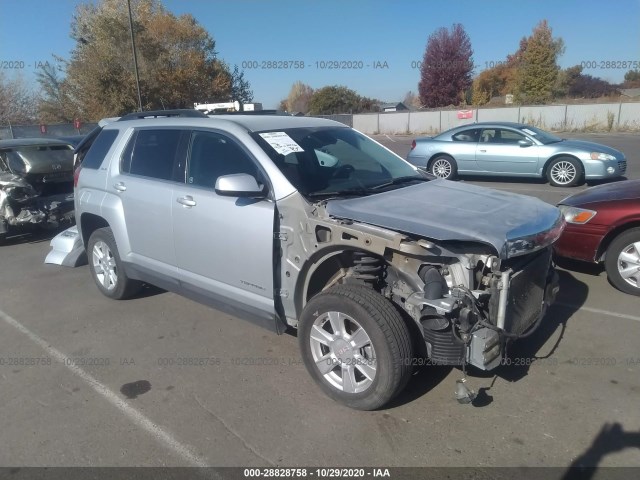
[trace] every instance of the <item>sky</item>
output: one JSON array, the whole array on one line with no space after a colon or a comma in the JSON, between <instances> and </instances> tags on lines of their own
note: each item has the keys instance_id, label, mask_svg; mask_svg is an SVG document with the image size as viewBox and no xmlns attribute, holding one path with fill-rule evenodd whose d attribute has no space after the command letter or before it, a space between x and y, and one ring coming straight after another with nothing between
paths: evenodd
<instances>
[{"instance_id":1,"label":"sky","mask_svg":"<svg viewBox=\"0 0 640 480\"><path fill-rule=\"evenodd\" d=\"M558 63L564 68L585 62L589 67L582 72L614 82L621 82L628 68L606 68L606 61L640 61L640 0L538 0L534 2L514 0L457 1L411 0L163 0L164 5L176 15L191 13L215 40L219 57L231 65L244 66L245 76L250 82L256 102L261 102L265 108L275 108L287 95L292 84L299 80L315 88L331 85L344 85L365 96L389 102L401 101L408 91L418 92L419 67L429 35L437 29L461 22L471 39L476 74L500 61L517 49L521 37L530 35L533 28L540 20L547 19L555 36L563 37L566 49ZM54 54L67 59L75 43L70 37L70 22L76 5L92 0L0 0L0 68L5 76L20 75L35 85L35 69L39 63L50 62ZM280 67L287 61L294 68L269 68L269 61ZM331 69L336 63L345 68Z\"/></svg>"}]
</instances>

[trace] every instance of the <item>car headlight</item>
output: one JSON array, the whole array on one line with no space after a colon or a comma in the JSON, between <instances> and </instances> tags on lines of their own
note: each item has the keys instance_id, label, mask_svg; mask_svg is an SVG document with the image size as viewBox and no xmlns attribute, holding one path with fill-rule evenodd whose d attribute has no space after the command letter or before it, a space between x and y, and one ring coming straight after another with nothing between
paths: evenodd
<instances>
[{"instance_id":1,"label":"car headlight","mask_svg":"<svg viewBox=\"0 0 640 480\"><path fill-rule=\"evenodd\" d=\"M566 221L566 222L574 224L584 224L590 221L597 213L596 211L565 205L559 205L558 207L561 211Z\"/></svg>"},{"instance_id":2,"label":"car headlight","mask_svg":"<svg viewBox=\"0 0 640 480\"><path fill-rule=\"evenodd\" d=\"M516 238L508 240L506 244L507 257L509 258L520 255L531 253L544 248L554 243L561 235L566 225L566 223L563 215L560 215L552 227L544 231Z\"/></svg>"},{"instance_id":3,"label":"car headlight","mask_svg":"<svg viewBox=\"0 0 640 480\"><path fill-rule=\"evenodd\" d=\"M616 157L612 155L598 152L591 152L590 155L591 159L596 160L611 161L616 160Z\"/></svg>"}]
</instances>

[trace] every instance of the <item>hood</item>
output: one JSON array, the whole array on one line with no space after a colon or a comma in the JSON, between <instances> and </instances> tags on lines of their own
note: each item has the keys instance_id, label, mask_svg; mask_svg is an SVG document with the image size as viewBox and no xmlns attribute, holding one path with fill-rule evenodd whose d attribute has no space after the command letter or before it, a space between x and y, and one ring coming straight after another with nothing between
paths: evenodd
<instances>
[{"instance_id":1,"label":"hood","mask_svg":"<svg viewBox=\"0 0 640 480\"><path fill-rule=\"evenodd\" d=\"M551 144L553 146L561 146L569 148L578 149L591 153L592 152L596 152L608 154L612 155L619 159L624 158L624 154L620 151L608 146L598 143L579 140L573 139L566 139L559 143Z\"/></svg>"},{"instance_id":2,"label":"hood","mask_svg":"<svg viewBox=\"0 0 640 480\"><path fill-rule=\"evenodd\" d=\"M589 188L566 198L558 203L563 205L578 206L587 205L593 203L628 200L636 199L640 199L640 180L623 180Z\"/></svg>"},{"instance_id":3,"label":"hood","mask_svg":"<svg viewBox=\"0 0 640 480\"><path fill-rule=\"evenodd\" d=\"M561 217L560 211L555 207L535 198L485 188L463 183L438 179L432 181L359 198L328 200L326 208L328 214L334 217L356 221L439 241L474 241L492 246L501 257L505 257L507 241L550 230Z\"/></svg>"}]
</instances>

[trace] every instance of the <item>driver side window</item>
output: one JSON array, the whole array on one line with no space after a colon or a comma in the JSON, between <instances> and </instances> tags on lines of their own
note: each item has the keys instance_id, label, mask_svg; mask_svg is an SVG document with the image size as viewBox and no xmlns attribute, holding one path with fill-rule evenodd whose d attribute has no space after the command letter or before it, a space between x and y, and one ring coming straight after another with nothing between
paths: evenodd
<instances>
[{"instance_id":1,"label":"driver side window","mask_svg":"<svg viewBox=\"0 0 640 480\"><path fill-rule=\"evenodd\" d=\"M257 167L251 158L231 139L218 133L197 131L192 133L187 173L187 184L213 189L219 176L242 173L250 174L260 182Z\"/></svg>"}]
</instances>

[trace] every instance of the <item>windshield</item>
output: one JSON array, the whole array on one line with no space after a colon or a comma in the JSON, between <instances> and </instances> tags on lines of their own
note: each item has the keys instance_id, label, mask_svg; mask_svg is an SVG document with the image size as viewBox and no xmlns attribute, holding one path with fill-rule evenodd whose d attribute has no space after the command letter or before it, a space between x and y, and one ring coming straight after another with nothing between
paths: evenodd
<instances>
[{"instance_id":1,"label":"windshield","mask_svg":"<svg viewBox=\"0 0 640 480\"><path fill-rule=\"evenodd\" d=\"M364 135L346 127L318 127L314 128L297 128L253 133L253 137L297 190L307 196L316 196L352 193L362 193L406 182L424 181L425 177L420 172L400 158Z\"/></svg>"},{"instance_id":2,"label":"windshield","mask_svg":"<svg viewBox=\"0 0 640 480\"><path fill-rule=\"evenodd\" d=\"M529 135L544 144L556 143L562 141L562 139L540 129L532 126L525 126L520 128L521 131Z\"/></svg>"}]
</instances>

